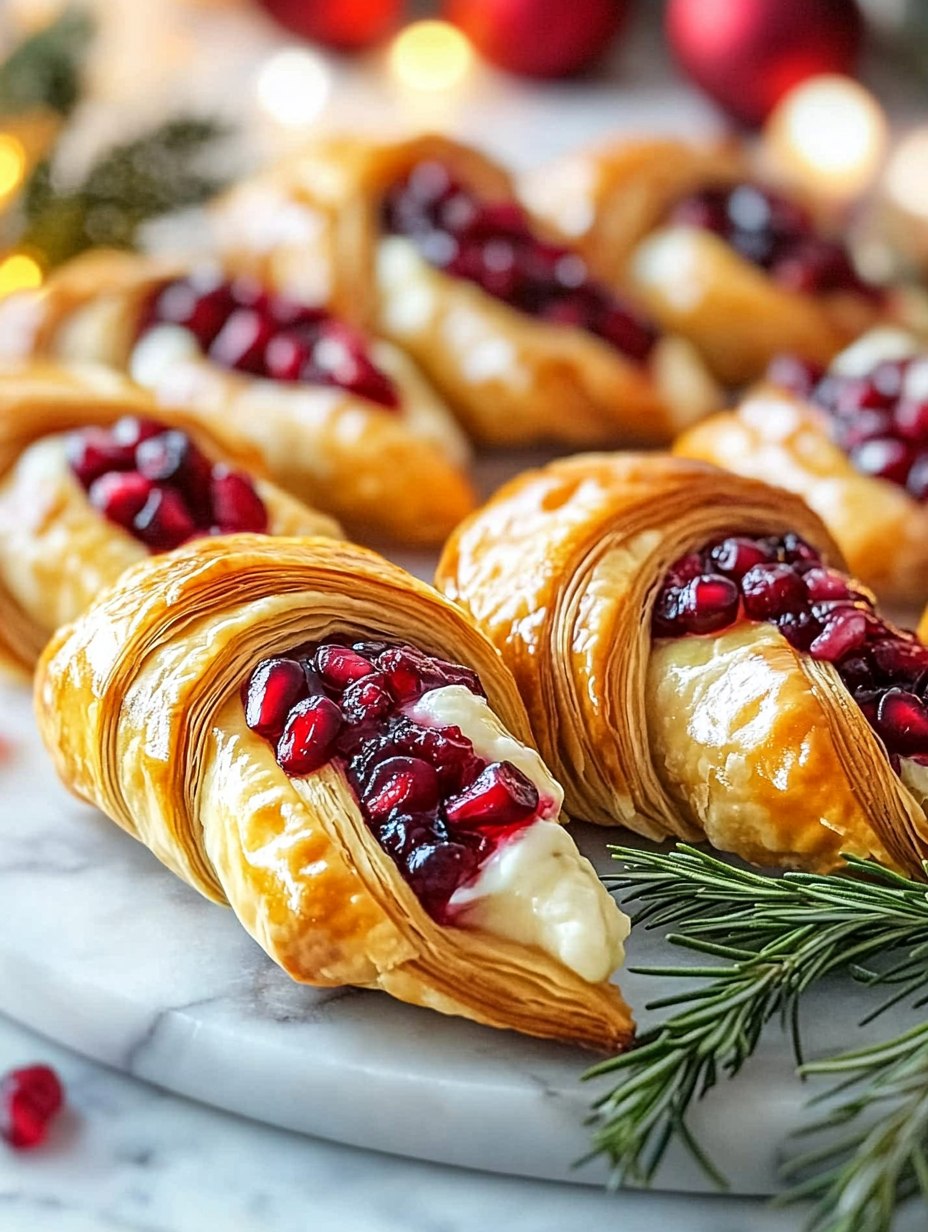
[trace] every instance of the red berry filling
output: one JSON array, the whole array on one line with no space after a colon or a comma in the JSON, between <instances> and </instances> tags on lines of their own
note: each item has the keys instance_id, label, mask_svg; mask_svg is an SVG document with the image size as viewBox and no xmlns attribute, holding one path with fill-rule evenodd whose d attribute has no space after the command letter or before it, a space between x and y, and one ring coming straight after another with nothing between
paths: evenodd
<instances>
[{"instance_id":1,"label":"red berry filling","mask_svg":"<svg viewBox=\"0 0 928 1232\"><path fill-rule=\"evenodd\" d=\"M880 361L866 376L848 376L826 372L821 368L789 355L775 359L768 368L767 379L816 404L827 413L832 437L860 473L902 485L918 502L928 500L928 360L924 357Z\"/></svg>"},{"instance_id":2,"label":"red berry filling","mask_svg":"<svg viewBox=\"0 0 928 1232\"><path fill-rule=\"evenodd\" d=\"M897 628L878 614L871 594L854 587L844 575L825 566L817 552L795 534L757 538L730 536L683 557L670 569L659 592L652 619L652 634L660 639L718 632L743 619L774 624L795 649L834 665L844 683L887 748L895 769L900 756L914 756L928 766L928 649L912 633Z\"/></svg>"},{"instance_id":3,"label":"red berry filling","mask_svg":"<svg viewBox=\"0 0 928 1232\"><path fill-rule=\"evenodd\" d=\"M332 639L259 662L242 691L247 726L275 746L277 761L290 776L306 775L332 762L343 769L368 826L430 914L441 923L450 922L449 900L458 888L473 881L480 867L506 837L536 820L540 805L538 790L523 772L509 762L487 762L457 727L427 727L409 718L408 707L432 689L459 684L481 697L484 691L472 670L437 659L407 645Z\"/></svg>"},{"instance_id":4,"label":"red berry filling","mask_svg":"<svg viewBox=\"0 0 928 1232\"><path fill-rule=\"evenodd\" d=\"M266 291L247 278L224 282L203 273L160 286L147 304L140 336L158 324L177 325L193 334L205 354L218 365L269 380L338 386L387 408L396 408L399 403L397 390L390 378L373 363L363 335L322 308L312 308Z\"/></svg>"},{"instance_id":5,"label":"red berry filling","mask_svg":"<svg viewBox=\"0 0 928 1232\"><path fill-rule=\"evenodd\" d=\"M145 544L152 551L167 551L198 535L244 531L267 532L268 522L266 510L250 479L220 463L211 463L184 432L152 421L125 417L111 428L91 427L70 435L66 452L72 470L87 493L91 504L108 518Z\"/></svg>"},{"instance_id":6,"label":"red berry filling","mask_svg":"<svg viewBox=\"0 0 928 1232\"><path fill-rule=\"evenodd\" d=\"M45 1139L49 1123L59 1111L63 1102L63 1091L58 1077L49 1066L36 1065L11 1071L0 1079L0 1136L13 1147L26 1150L40 1145Z\"/></svg>"},{"instance_id":7,"label":"red berry filling","mask_svg":"<svg viewBox=\"0 0 928 1232\"><path fill-rule=\"evenodd\" d=\"M670 222L709 230L722 238L744 258L767 271L781 285L790 290L811 294L845 291L872 296L879 292L858 275L845 246L818 234L807 211L783 195L751 183L743 183L733 186L710 186L678 201L668 217Z\"/></svg>"},{"instance_id":8,"label":"red berry filling","mask_svg":"<svg viewBox=\"0 0 928 1232\"><path fill-rule=\"evenodd\" d=\"M422 162L384 198L383 221L388 231L409 238L425 260L451 275L474 282L487 293L528 314L591 331L637 362L645 361L656 340L655 330L607 288L591 279L583 259L570 249L540 240L532 232L526 214L516 202L485 203L463 185L454 181L444 166L436 162Z\"/></svg>"}]
</instances>

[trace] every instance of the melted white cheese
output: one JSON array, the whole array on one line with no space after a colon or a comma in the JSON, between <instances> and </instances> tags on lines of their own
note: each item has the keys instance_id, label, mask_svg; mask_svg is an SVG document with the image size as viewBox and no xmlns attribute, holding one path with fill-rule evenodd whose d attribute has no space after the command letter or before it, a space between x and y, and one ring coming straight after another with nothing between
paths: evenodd
<instances>
[{"instance_id":1,"label":"melted white cheese","mask_svg":"<svg viewBox=\"0 0 928 1232\"><path fill-rule=\"evenodd\" d=\"M568 832L557 821L564 794L536 751L513 739L484 700L463 686L449 686L431 691L405 709L408 717L426 727L455 726L469 739L477 755L489 761L507 761L519 768L535 785L539 793L538 819L503 842L483 865L474 883L455 892L449 903L459 925L474 927L543 950L589 982L603 982L624 961L624 943L629 931L629 921L612 900L589 861L580 854Z\"/></svg>"},{"instance_id":2,"label":"melted white cheese","mask_svg":"<svg viewBox=\"0 0 928 1232\"><path fill-rule=\"evenodd\" d=\"M162 323L145 332L136 344L130 357L129 366L130 375L139 384L148 388L157 388L173 365L204 358L198 341L192 332L180 326Z\"/></svg>"}]
</instances>

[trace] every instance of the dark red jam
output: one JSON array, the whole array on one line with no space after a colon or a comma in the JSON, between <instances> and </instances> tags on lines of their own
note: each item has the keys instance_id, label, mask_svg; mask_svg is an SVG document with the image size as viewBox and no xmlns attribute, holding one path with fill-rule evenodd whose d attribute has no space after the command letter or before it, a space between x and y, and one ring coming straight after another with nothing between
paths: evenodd
<instances>
[{"instance_id":1,"label":"dark red jam","mask_svg":"<svg viewBox=\"0 0 928 1232\"><path fill-rule=\"evenodd\" d=\"M785 289L808 294L844 291L873 297L878 291L857 274L847 250L842 244L819 235L810 216L804 208L780 194L754 184L744 183L733 186L710 186L678 201L669 215L669 222L702 228L718 235L747 260L767 271Z\"/></svg>"},{"instance_id":2,"label":"dark red jam","mask_svg":"<svg viewBox=\"0 0 928 1232\"><path fill-rule=\"evenodd\" d=\"M768 368L767 379L814 403L827 413L832 437L860 473L892 482L905 488L918 502L928 500L928 357L881 361L865 376L840 376L789 355L775 359Z\"/></svg>"},{"instance_id":3,"label":"dark red jam","mask_svg":"<svg viewBox=\"0 0 928 1232\"><path fill-rule=\"evenodd\" d=\"M886 746L895 769L900 757L911 757L928 766L928 649L910 632L899 629L878 615L871 594L852 585L844 575L825 566L817 552L795 534L757 538L730 535L682 558L668 572L654 608L652 631L657 639L717 633L742 620L764 621L777 627L792 646L814 658L834 664L842 681Z\"/></svg>"},{"instance_id":4,"label":"dark red jam","mask_svg":"<svg viewBox=\"0 0 928 1232\"><path fill-rule=\"evenodd\" d=\"M407 645L333 639L260 662L243 689L246 725L275 747L278 764L291 776L304 776L332 762L344 771L368 826L431 916L442 923L450 922L449 900L457 889L473 881L482 864L505 839L547 812L534 784L513 764L482 759L458 727L429 727L413 721L406 711L427 692L449 685L461 685L483 698L480 682L470 669L440 660Z\"/></svg>"},{"instance_id":5,"label":"dark red jam","mask_svg":"<svg viewBox=\"0 0 928 1232\"><path fill-rule=\"evenodd\" d=\"M460 183L455 182L442 164L430 161L418 164L384 199L383 224L389 232L407 237L426 261L451 275L474 282L488 294L527 314L552 322L579 327L592 332L635 361L644 362L657 339L653 328L603 285L590 278L584 259L568 248L543 241L532 233L526 213L516 202L485 203Z\"/></svg>"},{"instance_id":6,"label":"dark red jam","mask_svg":"<svg viewBox=\"0 0 928 1232\"><path fill-rule=\"evenodd\" d=\"M0 1080L0 1137L16 1149L28 1149L38 1146L45 1140L49 1125L63 1104L63 1091L58 1077L50 1067L43 1065L35 1065L7 1072Z\"/></svg>"},{"instance_id":7,"label":"dark red jam","mask_svg":"<svg viewBox=\"0 0 928 1232\"><path fill-rule=\"evenodd\" d=\"M140 336L159 323L182 327L194 335L202 351L217 365L269 380L336 386L388 408L396 408L400 401L394 383L371 359L366 338L351 326L319 307L309 307L269 292L249 278L222 281L211 274L200 273L159 286L151 298L144 314Z\"/></svg>"},{"instance_id":8,"label":"dark red jam","mask_svg":"<svg viewBox=\"0 0 928 1232\"><path fill-rule=\"evenodd\" d=\"M250 531L260 533L268 531L267 511L250 478L220 463L212 463L183 431L148 420L124 417L111 428L91 427L70 435L67 450L70 467L96 509L154 551L167 551L201 535Z\"/></svg>"}]
</instances>

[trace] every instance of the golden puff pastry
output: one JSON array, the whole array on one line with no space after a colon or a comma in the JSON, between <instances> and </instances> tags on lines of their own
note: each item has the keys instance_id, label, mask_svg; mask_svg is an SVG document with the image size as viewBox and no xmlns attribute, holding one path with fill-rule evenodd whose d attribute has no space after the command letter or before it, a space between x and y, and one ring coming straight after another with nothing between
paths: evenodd
<instances>
[{"instance_id":1,"label":"golden puff pastry","mask_svg":"<svg viewBox=\"0 0 928 1232\"><path fill-rule=\"evenodd\" d=\"M496 652L458 610L429 587L363 548L317 539L270 540L247 535L202 541L135 567L77 622L58 632L42 658L35 685L39 727L63 781L149 847L169 868L207 897L229 905L270 957L296 980L322 986L349 984L381 989L402 1000L497 1027L609 1049L627 1045L633 1029L628 1010L608 976L620 960L628 923L559 823L561 793L529 742L529 725L514 682Z\"/></svg>"},{"instance_id":2,"label":"golden puff pastry","mask_svg":"<svg viewBox=\"0 0 928 1232\"><path fill-rule=\"evenodd\" d=\"M212 431L182 411L161 407L129 381L107 370L39 364L0 367L0 664L30 671L54 628L75 617L127 567L145 558L160 535L168 538L159 546L170 547L178 537L246 524L273 534L339 535L338 526L329 518L312 510L263 479L238 471L255 464L251 451L217 423ZM150 482L136 470L134 446L144 437L149 463L158 462L158 447L180 448L192 482L201 477L204 490L192 497L196 518L186 499L178 505L179 484ZM127 521L144 512L142 537L116 520L125 508ZM158 504L169 486L173 493L159 509ZM227 508L216 511L215 492Z\"/></svg>"},{"instance_id":3,"label":"golden puff pastry","mask_svg":"<svg viewBox=\"0 0 928 1232\"><path fill-rule=\"evenodd\" d=\"M466 470L470 448L449 412L410 360L390 343L367 339L322 309L294 304L247 280L234 280L217 268L187 267L138 255L103 250L84 255L56 271L41 290L13 297L0 308L0 347L5 355L35 355L70 361L94 361L127 372L165 404L188 406L206 426L228 426L255 450L273 479L296 496L336 516L355 534L413 544L439 543L475 502Z\"/></svg>"},{"instance_id":4,"label":"golden puff pastry","mask_svg":"<svg viewBox=\"0 0 928 1232\"><path fill-rule=\"evenodd\" d=\"M609 143L573 155L526 176L522 188L528 205L572 237L594 270L611 284L629 292L662 327L693 342L720 381L737 385L758 377L776 354L790 351L823 363L879 316L880 299L855 276L841 247L822 238L805 207L752 182L744 158L731 147L701 147L670 139Z\"/></svg>"},{"instance_id":5,"label":"golden puff pastry","mask_svg":"<svg viewBox=\"0 0 928 1232\"><path fill-rule=\"evenodd\" d=\"M870 856L918 871L928 846L920 756L928 751L928 708L916 693L928 664L928 649L879 618L868 595L842 574L841 556L817 516L795 495L694 462L660 455L589 455L561 461L513 480L451 536L438 570L439 587L466 608L504 655L525 700L539 748L563 784L571 813L605 825L622 824L652 839L702 839L760 865L830 869L843 851Z\"/></svg>"},{"instance_id":6,"label":"golden puff pastry","mask_svg":"<svg viewBox=\"0 0 928 1232\"><path fill-rule=\"evenodd\" d=\"M720 403L720 391L689 344L679 338L660 337L623 300L589 279L583 261L552 232L534 233L504 170L474 150L436 135L389 143L348 137L324 140L233 191L215 212L216 235L224 257L300 296L330 301L339 312L388 337L411 354L445 395L474 439L495 446L548 440L570 445L634 441L661 442Z\"/></svg>"},{"instance_id":7,"label":"golden puff pastry","mask_svg":"<svg viewBox=\"0 0 928 1232\"><path fill-rule=\"evenodd\" d=\"M836 539L853 573L888 602L914 605L928 598L928 427L917 418L928 395L928 359L915 338L898 330L873 330L836 358L826 375L793 361L779 361L771 370L772 379L780 375L785 385L770 381L749 391L735 410L715 415L681 435L673 452L775 484L799 494L818 513Z\"/></svg>"}]
</instances>

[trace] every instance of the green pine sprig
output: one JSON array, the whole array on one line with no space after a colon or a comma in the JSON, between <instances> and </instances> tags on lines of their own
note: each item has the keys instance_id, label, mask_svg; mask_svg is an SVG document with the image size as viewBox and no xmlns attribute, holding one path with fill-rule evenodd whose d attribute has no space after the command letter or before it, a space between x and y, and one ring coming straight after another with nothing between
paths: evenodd
<instances>
[{"instance_id":1,"label":"green pine sprig","mask_svg":"<svg viewBox=\"0 0 928 1232\"><path fill-rule=\"evenodd\" d=\"M89 13L78 7L68 7L47 26L22 40L0 65L0 115L15 115L36 109L48 109L67 117L80 99L83 62L94 33L94 23Z\"/></svg>"},{"instance_id":2,"label":"green pine sprig","mask_svg":"<svg viewBox=\"0 0 928 1232\"><path fill-rule=\"evenodd\" d=\"M228 135L226 127L213 119L188 117L173 119L132 140L109 149L77 186L59 186L51 159L37 165L23 191L17 207L5 221L3 241L7 247L19 246L38 255L45 267L55 266L91 247L134 248L141 226L153 218L206 200L224 186L225 178L204 169L204 161L216 143Z\"/></svg>"},{"instance_id":3,"label":"green pine sprig","mask_svg":"<svg viewBox=\"0 0 928 1232\"><path fill-rule=\"evenodd\" d=\"M643 1033L635 1050L592 1067L585 1077L619 1076L617 1085L594 1102L592 1156L603 1155L610 1161L612 1182L650 1183L671 1142L679 1139L719 1184L725 1181L695 1138L688 1121L690 1107L724 1076L734 1077L754 1051L767 1023L776 1017L792 1032L797 1059L801 1060L797 1015L802 994L830 972L845 971L866 982L899 985L890 1003L913 993L928 978L928 892L927 887L862 860L848 858L848 877L789 874L775 879L732 866L695 848L682 845L670 854L613 848L625 871L610 881L623 892L623 903L637 903L637 926L674 925L670 943L724 961L707 966L639 968L639 972L687 980L682 992L652 1003L648 1009L682 1008ZM794 1164L803 1196L818 1197L814 1226L824 1232L847 1232L858 1225L828 1222L861 1194L861 1175L870 1165L872 1144L863 1128L825 1159L802 1157ZM921 1158L906 1146L910 1135L924 1147L921 1105L916 1099L882 1144L886 1163L881 1182L892 1193L892 1208L912 1191L912 1176L921 1177ZM884 1098L899 1097L901 1077L894 1071L877 1071L871 1058L870 1079L852 1108L836 1114L850 1119ZM914 1044L906 1039L894 1061L911 1061ZM884 1232L890 1224L860 1224L862 1232ZM803 1068L808 1073L842 1059ZM880 964L875 970L863 966L871 958Z\"/></svg>"}]
</instances>

